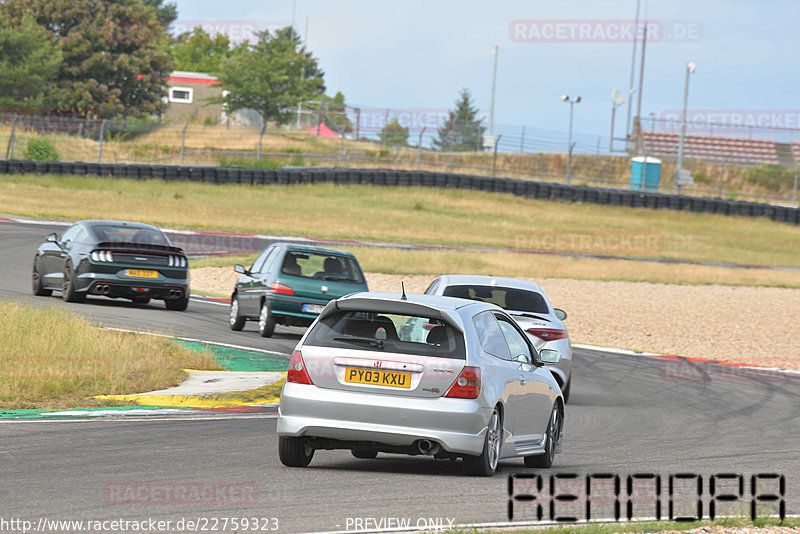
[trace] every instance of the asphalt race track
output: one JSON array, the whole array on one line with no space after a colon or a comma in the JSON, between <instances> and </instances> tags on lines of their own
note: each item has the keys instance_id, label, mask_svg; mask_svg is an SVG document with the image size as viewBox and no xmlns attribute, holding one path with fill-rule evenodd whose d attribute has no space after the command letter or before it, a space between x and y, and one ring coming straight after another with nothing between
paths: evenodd
<instances>
[{"instance_id":1,"label":"asphalt race track","mask_svg":"<svg viewBox=\"0 0 800 534\"><path fill-rule=\"evenodd\" d=\"M183 519L261 518L278 520L279 532L354 530L357 526L386 530L389 518L408 520L411 526L428 526L507 521L509 474L575 473L582 477L594 473L629 475L654 473L662 476L662 515L668 515L667 481L670 474L703 475L703 516L708 516L709 476L732 473L745 475L742 511L749 510L751 476L766 472L785 476L786 514L800 514L800 379L774 373L737 372L732 377L729 368L576 349L572 398L566 413L566 442L553 470L526 470L520 460L501 462L500 474L491 479L464 477L459 463L422 457L380 455L376 460L357 460L347 451L317 451L309 469L289 469L279 464L274 416L149 417L84 421L12 422L0 424L0 518L77 520L156 519L176 521ZM260 348L289 354L302 331L278 327L275 339L260 339L251 323L242 334L229 331L226 306L191 301L187 312L168 312L160 301L146 306L90 297L85 304L65 304L58 296L37 299L30 294L30 264L36 248L47 233L64 229L0 222L0 297L71 308L103 324ZM642 497L635 505L634 516L655 516L654 498ZM676 506L697 501L693 485L675 491ZM174 498L178 488L190 493L204 487L217 488L200 499ZM515 520L535 520L534 507L516 506ZM759 493L778 485L764 481ZM584 518L582 505L572 515Z\"/></svg>"}]
</instances>

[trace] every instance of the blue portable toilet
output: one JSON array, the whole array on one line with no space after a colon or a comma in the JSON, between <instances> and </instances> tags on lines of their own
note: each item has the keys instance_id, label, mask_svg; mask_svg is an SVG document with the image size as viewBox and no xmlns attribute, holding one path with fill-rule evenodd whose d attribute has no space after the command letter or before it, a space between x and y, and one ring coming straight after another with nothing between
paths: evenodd
<instances>
[{"instance_id":1,"label":"blue portable toilet","mask_svg":"<svg viewBox=\"0 0 800 534\"><path fill-rule=\"evenodd\" d=\"M660 180L662 162L659 158L639 156L632 158L631 165L630 188L635 190L658 191ZM642 177L644 173L644 189L642 186Z\"/></svg>"}]
</instances>

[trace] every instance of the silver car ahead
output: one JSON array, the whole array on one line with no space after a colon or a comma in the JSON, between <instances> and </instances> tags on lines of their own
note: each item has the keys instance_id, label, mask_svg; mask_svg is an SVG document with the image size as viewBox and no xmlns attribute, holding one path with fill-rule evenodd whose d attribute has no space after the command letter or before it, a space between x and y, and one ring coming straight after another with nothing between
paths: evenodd
<instances>
[{"instance_id":1,"label":"silver car ahead","mask_svg":"<svg viewBox=\"0 0 800 534\"><path fill-rule=\"evenodd\" d=\"M564 402L559 386L544 363L555 363L560 356L556 350L536 350L514 320L502 309L492 304L439 296L380 293L357 293L330 302L300 340L292 355L281 399L277 426L280 460L289 467L307 467L317 449L350 449L357 458L375 458L379 452L431 456L448 459L462 458L467 474L493 476L500 459L522 457L527 467L550 467L563 442Z\"/></svg>"},{"instance_id":2,"label":"silver car ahead","mask_svg":"<svg viewBox=\"0 0 800 534\"><path fill-rule=\"evenodd\" d=\"M474 275L443 275L435 279L426 290L426 294L442 295L494 303L506 310L526 333L537 350L548 349L557 350L562 356L557 364L548 364L562 390L565 402L569 400L572 381L572 352L568 332L563 322L567 316L566 312L552 306L542 287L535 283L509 278Z\"/></svg>"}]
</instances>

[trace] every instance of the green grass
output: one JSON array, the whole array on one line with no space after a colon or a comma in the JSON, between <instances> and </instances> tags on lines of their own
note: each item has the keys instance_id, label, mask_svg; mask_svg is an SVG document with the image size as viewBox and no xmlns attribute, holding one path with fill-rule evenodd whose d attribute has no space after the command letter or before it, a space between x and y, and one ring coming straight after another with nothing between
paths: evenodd
<instances>
[{"instance_id":1,"label":"green grass","mask_svg":"<svg viewBox=\"0 0 800 534\"><path fill-rule=\"evenodd\" d=\"M0 409L66 408L116 405L120 403L91 399L93 395L137 393L162 389L179 384L187 376L182 369L219 369L210 353L190 350L173 343L164 338L103 330L91 324L88 320L61 308L44 306L35 308L19 303L7 301L0 303L0 366Z\"/></svg>"}]
</instances>

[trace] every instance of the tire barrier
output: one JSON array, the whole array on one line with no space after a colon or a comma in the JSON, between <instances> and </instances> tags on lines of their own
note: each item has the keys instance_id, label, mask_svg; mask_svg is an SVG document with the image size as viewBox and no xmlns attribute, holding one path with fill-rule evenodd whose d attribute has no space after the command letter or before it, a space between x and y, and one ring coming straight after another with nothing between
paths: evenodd
<instances>
[{"instance_id":1,"label":"tire barrier","mask_svg":"<svg viewBox=\"0 0 800 534\"><path fill-rule=\"evenodd\" d=\"M169 181L191 181L220 184L265 185L288 185L331 183L339 185L357 184L390 187L423 187L460 189L513 194L537 199L639 208L676 210L732 216L765 217L777 222L800 225L800 209L790 206L773 205L762 203L610 188L592 187L500 177L478 176L428 171L311 167L268 169L190 165L183 166L74 162L47 162L24 160L0 160L0 174L36 174L77 175L137 179L159 179Z\"/></svg>"}]
</instances>

